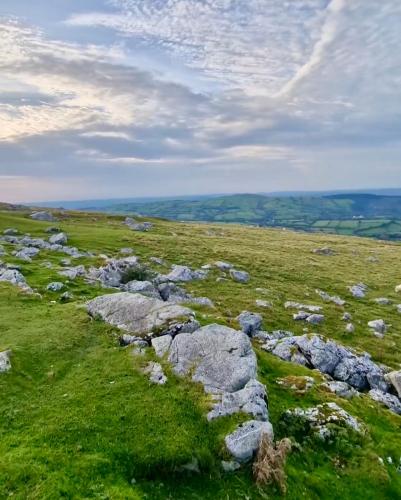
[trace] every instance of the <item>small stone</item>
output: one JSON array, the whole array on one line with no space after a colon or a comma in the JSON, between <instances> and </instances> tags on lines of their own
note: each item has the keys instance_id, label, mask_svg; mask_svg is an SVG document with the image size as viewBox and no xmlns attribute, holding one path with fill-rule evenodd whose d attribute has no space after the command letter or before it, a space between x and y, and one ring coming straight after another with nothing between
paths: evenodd
<instances>
[{"instance_id":1,"label":"small stone","mask_svg":"<svg viewBox=\"0 0 401 500\"><path fill-rule=\"evenodd\" d=\"M11 362L10 360L11 352L12 351L8 350L6 351L0 352L0 373L8 372L11 368Z\"/></svg>"},{"instance_id":2,"label":"small stone","mask_svg":"<svg viewBox=\"0 0 401 500\"><path fill-rule=\"evenodd\" d=\"M324 315L318 314L310 314L306 319L307 322L313 325L317 325L321 324L324 320Z\"/></svg>"},{"instance_id":3,"label":"small stone","mask_svg":"<svg viewBox=\"0 0 401 500\"><path fill-rule=\"evenodd\" d=\"M351 323L347 323L347 325L345 327L345 332L348 333L354 333L355 329L354 325Z\"/></svg>"},{"instance_id":4,"label":"small stone","mask_svg":"<svg viewBox=\"0 0 401 500\"><path fill-rule=\"evenodd\" d=\"M376 333L382 335L386 334L387 328L386 324L383 319L376 319L378 320L373 320L368 322L368 326Z\"/></svg>"},{"instance_id":5,"label":"small stone","mask_svg":"<svg viewBox=\"0 0 401 500\"><path fill-rule=\"evenodd\" d=\"M347 322L351 320L352 319L352 315L350 313L346 312L345 312L342 317L341 319L344 321L348 321Z\"/></svg>"},{"instance_id":6,"label":"small stone","mask_svg":"<svg viewBox=\"0 0 401 500\"><path fill-rule=\"evenodd\" d=\"M382 298L377 298L373 300L379 305L391 305L392 301L390 299L381 297Z\"/></svg>"},{"instance_id":7,"label":"small stone","mask_svg":"<svg viewBox=\"0 0 401 500\"><path fill-rule=\"evenodd\" d=\"M63 287L64 289L64 284L60 282L53 282L49 284L48 284L46 288L48 290L54 292L60 291Z\"/></svg>"},{"instance_id":8,"label":"small stone","mask_svg":"<svg viewBox=\"0 0 401 500\"><path fill-rule=\"evenodd\" d=\"M68 240L67 235L64 233L59 233L52 235L49 239L49 243L55 245L66 245Z\"/></svg>"},{"instance_id":9,"label":"small stone","mask_svg":"<svg viewBox=\"0 0 401 500\"><path fill-rule=\"evenodd\" d=\"M155 383L153 384L163 385L167 382L167 378L164 373L162 367L159 363L154 362L150 362L147 366L144 371L144 373L148 374L150 382Z\"/></svg>"},{"instance_id":10,"label":"small stone","mask_svg":"<svg viewBox=\"0 0 401 500\"><path fill-rule=\"evenodd\" d=\"M249 273L245 272L246 271L241 271L233 269L230 269L230 275L233 280L240 283L248 283L250 279Z\"/></svg>"}]
</instances>

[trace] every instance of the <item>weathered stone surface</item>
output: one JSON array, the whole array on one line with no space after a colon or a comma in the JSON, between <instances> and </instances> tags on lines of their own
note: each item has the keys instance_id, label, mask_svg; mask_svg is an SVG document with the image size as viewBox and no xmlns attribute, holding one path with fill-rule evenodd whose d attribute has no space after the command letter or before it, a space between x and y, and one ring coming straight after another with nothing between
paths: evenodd
<instances>
[{"instance_id":1,"label":"weathered stone surface","mask_svg":"<svg viewBox=\"0 0 401 500\"><path fill-rule=\"evenodd\" d=\"M188 308L173 304L169 304L157 299L146 297L140 294L134 294L127 292L121 292L119 293L111 294L100 296L88 302L87 307L88 313L94 317L99 317L108 323L130 333L145 335L179 320L190 319L194 316L193 312Z\"/></svg>"},{"instance_id":2,"label":"weathered stone surface","mask_svg":"<svg viewBox=\"0 0 401 500\"><path fill-rule=\"evenodd\" d=\"M55 292L60 291L63 287L64 289L64 284L60 282L53 282L49 284L48 283L47 288L46 286L47 290Z\"/></svg>"},{"instance_id":3,"label":"weathered stone surface","mask_svg":"<svg viewBox=\"0 0 401 500\"><path fill-rule=\"evenodd\" d=\"M300 364L312 368L317 368L322 372L332 376L337 380L346 382L358 390L362 391L371 388L377 388L388 392L388 385L385 380L383 370L377 365L366 355L356 355L353 351L342 346L333 341L324 339L323 337L316 335L311 336L303 335L268 341L262 348L270 352L284 360Z\"/></svg>"},{"instance_id":4,"label":"weathered stone surface","mask_svg":"<svg viewBox=\"0 0 401 500\"><path fill-rule=\"evenodd\" d=\"M128 270L139 268L140 265L137 256L124 257L126 258L108 260L105 265L99 268L91 268L87 274L88 281L98 281L105 287L116 288L120 287L124 275Z\"/></svg>"},{"instance_id":5,"label":"weathered stone surface","mask_svg":"<svg viewBox=\"0 0 401 500\"><path fill-rule=\"evenodd\" d=\"M334 255L336 253L329 247L320 247L322 248L317 248L313 250L312 249L312 253L319 255L330 256Z\"/></svg>"},{"instance_id":6,"label":"weathered stone surface","mask_svg":"<svg viewBox=\"0 0 401 500\"><path fill-rule=\"evenodd\" d=\"M272 425L268 422L252 420L238 426L236 430L225 438L225 442L228 450L235 459L239 462L245 462L251 460L253 456L258 449L263 435L266 434L273 441L273 432Z\"/></svg>"},{"instance_id":7,"label":"weathered stone surface","mask_svg":"<svg viewBox=\"0 0 401 500\"><path fill-rule=\"evenodd\" d=\"M149 375L149 379L151 383L157 384L159 385L163 385L167 382L167 378L164 373L162 367L159 363L153 362L149 362L149 363L143 372Z\"/></svg>"},{"instance_id":8,"label":"weathered stone surface","mask_svg":"<svg viewBox=\"0 0 401 500\"><path fill-rule=\"evenodd\" d=\"M373 320L368 322L368 326L376 333L380 335L384 335L387 331L387 327L385 321L382 319L376 319L378 320Z\"/></svg>"},{"instance_id":9,"label":"weathered stone surface","mask_svg":"<svg viewBox=\"0 0 401 500\"><path fill-rule=\"evenodd\" d=\"M151 342L153 349L154 347L155 352L158 357L163 357L169 350L173 339L172 335L169 334L158 337L152 338Z\"/></svg>"},{"instance_id":10,"label":"weathered stone surface","mask_svg":"<svg viewBox=\"0 0 401 500\"><path fill-rule=\"evenodd\" d=\"M128 217L127 216L124 222L130 229L136 231L145 232L150 230L153 228L153 224L149 222L139 222L132 218Z\"/></svg>"},{"instance_id":11,"label":"weathered stone surface","mask_svg":"<svg viewBox=\"0 0 401 500\"><path fill-rule=\"evenodd\" d=\"M311 314L306 318L306 322L307 322L313 325L317 325L321 324L324 320L324 315L320 314Z\"/></svg>"},{"instance_id":12,"label":"weathered stone surface","mask_svg":"<svg viewBox=\"0 0 401 500\"><path fill-rule=\"evenodd\" d=\"M124 255L130 255L134 253L134 250L130 247L125 247L120 249L120 253Z\"/></svg>"},{"instance_id":13,"label":"weathered stone surface","mask_svg":"<svg viewBox=\"0 0 401 500\"><path fill-rule=\"evenodd\" d=\"M358 298L364 298L368 289L367 285L363 284L364 283L361 283L348 287L349 290L353 296L353 297Z\"/></svg>"},{"instance_id":14,"label":"weathered stone surface","mask_svg":"<svg viewBox=\"0 0 401 500\"><path fill-rule=\"evenodd\" d=\"M286 301L284 305L285 309L295 309L309 312L310 313L318 313L322 310L321 306L312 305L308 305L300 303L293 301Z\"/></svg>"},{"instance_id":15,"label":"weathered stone surface","mask_svg":"<svg viewBox=\"0 0 401 500\"><path fill-rule=\"evenodd\" d=\"M375 401L383 404L393 412L397 414L401 415L401 400L395 396L377 389L373 389L369 391L369 396Z\"/></svg>"},{"instance_id":16,"label":"weathered stone surface","mask_svg":"<svg viewBox=\"0 0 401 500\"><path fill-rule=\"evenodd\" d=\"M233 268L233 265L227 262L221 261L216 261L214 264L218 269L224 272L226 272Z\"/></svg>"},{"instance_id":17,"label":"weathered stone surface","mask_svg":"<svg viewBox=\"0 0 401 500\"><path fill-rule=\"evenodd\" d=\"M44 211L38 211L40 212L35 212L30 215L30 218L34 220L41 221L45 221L52 222L57 220L50 212Z\"/></svg>"},{"instance_id":18,"label":"weathered stone surface","mask_svg":"<svg viewBox=\"0 0 401 500\"><path fill-rule=\"evenodd\" d=\"M322 384L322 388L326 389L342 398L349 399L355 396L358 396L359 394L355 389L345 382L337 381L329 381Z\"/></svg>"},{"instance_id":19,"label":"weathered stone surface","mask_svg":"<svg viewBox=\"0 0 401 500\"><path fill-rule=\"evenodd\" d=\"M207 415L208 421L218 417L225 416L240 412L251 414L256 419L265 421L268 420L267 399L267 395L265 386L255 379L251 379L245 386L244 388L232 393L225 392L221 395L221 399L217 400L213 408Z\"/></svg>"},{"instance_id":20,"label":"weathered stone surface","mask_svg":"<svg viewBox=\"0 0 401 500\"><path fill-rule=\"evenodd\" d=\"M323 440L327 440L333 437L336 433L336 429L328 424L335 424L341 427L347 427L358 433L363 433L363 428L356 418L352 416L335 403L333 402L318 405L315 407L303 409L304 408L296 408L285 412L283 417L284 421L290 422L294 419L305 421L305 434L306 436L309 429L318 437Z\"/></svg>"},{"instance_id":21,"label":"weathered stone surface","mask_svg":"<svg viewBox=\"0 0 401 500\"><path fill-rule=\"evenodd\" d=\"M120 286L122 290L132 293L139 293L146 296L161 299L160 293L154 285L149 281L139 281L133 280L124 285Z\"/></svg>"},{"instance_id":22,"label":"weathered stone surface","mask_svg":"<svg viewBox=\"0 0 401 500\"><path fill-rule=\"evenodd\" d=\"M256 357L249 339L246 334L221 325L213 324L201 328L190 334L183 333L175 337L170 348L169 359L177 373L184 375L192 372L192 379L203 384L206 391L211 393L234 392L243 388L252 379L256 378Z\"/></svg>"},{"instance_id":23,"label":"weathered stone surface","mask_svg":"<svg viewBox=\"0 0 401 500\"><path fill-rule=\"evenodd\" d=\"M52 235L49 239L49 243L51 244L62 245L62 246L67 244L68 240L68 238L66 234L62 232Z\"/></svg>"},{"instance_id":24,"label":"weathered stone surface","mask_svg":"<svg viewBox=\"0 0 401 500\"><path fill-rule=\"evenodd\" d=\"M247 311L243 311L236 319L237 319L243 332L250 336L251 336L255 333L261 329L262 323L262 317L260 314Z\"/></svg>"},{"instance_id":25,"label":"weathered stone surface","mask_svg":"<svg viewBox=\"0 0 401 500\"><path fill-rule=\"evenodd\" d=\"M229 273L230 273L231 278L235 281L241 283L248 283L250 279L249 273L245 272L247 271L242 271L234 269L230 269Z\"/></svg>"},{"instance_id":26,"label":"weathered stone surface","mask_svg":"<svg viewBox=\"0 0 401 500\"><path fill-rule=\"evenodd\" d=\"M385 376L387 382L389 382L395 390L400 398L401 398L401 370L399 371L393 371L389 373Z\"/></svg>"},{"instance_id":27,"label":"weathered stone surface","mask_svg":"<svg viewBox=\"0 0 401 500\"><path fill-rule=\"evenodd\" d=\"M166 263L162 258L156 257L155 258L154 256L149 258L149 261L157 265L164 266L162 265L166 265Z\"/></svg>"},{"instance_id":28,"label":"weathered stone surface","mask_svg":"<svg viewBox=\"0 0 401 500\"><path fill-rule=\"evenodd\" d=\"M37 248L33 247L25 247L15 253L15 257L22 260L29 262L31 262L32 258L36 256L41 251Z\"/></svg>"},{"instance_id":29,"label":"weathered stone surface","mask_svg":"<svg viewBox=\"0 0 401 500\"><path fill-rule=\"evenodd\" d=\"M28 292L32 291L26 282L25 278L19 270L15 269L0 268L0 281L8 282L19 287L24 290Z\"/></svg>"},{"instance_id":30,"label":"weathered stone surface","mask_svg":"<svg viewBox=\"0 0 401 500\"><path fill-rule=\"evenodd\" d=\"M331 302L339 306L341 306L345 305L346 301L337 296L332 296L328 294L328 293L318 289L315 289L316 293L324 300L328 302Z\"/></svg>"},{"instance_id":31,"label":"weathered stone surface","mask_svg":"<svg viewBox=\"0 0 401 500\"><path fill-rule=\"evenodd\" d=\"M82 265L78 265L80 266L70 267L66 268L59 272L58 274L62 276L66 277L70 280L74 280L78 277L82 277L86 275L86 270L84 266Z\"/></svg>"},{"instance_id":32,"label":"weathered stone surface","mask_svg":"<svg viewBox=\"0 0 401 500\"><path fill-rule=\"evenodd\" d=\"M169 281L176 282L188 282L194 280L198 280L205 279L207 275L207 271L203 270L193 270L187 266L179 265L172 265L172 271L164 277Z\"/></svg>"},{"instance_id":33,"label":"weathered stone surface","mask_svg":"<svg viewBox=\"0 0 401 500\"><path fill-rule=\"evenodd\" d=\"M4 351L0 352L0 373L8 372L11 368L11 360L10 362L11 350L6 350L8 351Z\"/></svg>"}]
</instances>

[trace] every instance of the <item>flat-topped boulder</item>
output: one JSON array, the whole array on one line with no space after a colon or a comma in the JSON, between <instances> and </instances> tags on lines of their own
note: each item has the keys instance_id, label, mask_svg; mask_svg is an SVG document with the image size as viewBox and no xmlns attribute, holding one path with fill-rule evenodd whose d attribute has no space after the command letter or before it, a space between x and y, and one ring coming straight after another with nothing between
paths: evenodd
<instances>
[{"instance_id":1,"label":"flat-topped boulder","mask_svg":"<svg viewBox=\"0 0 401 500\"><path fill-rule=\"evenodd\" d=\"M46 211L40 211L36 212L33 212L30 216L31 219L39 221L43 221L52 222L57 221L57 217L56 219L50 212Z\"/></svg>"},{"instance_id":2,"label":"flat-topped boulder","mask_svg":"<svg viewBox=\"0 0 401 500\"><path fill-rule=\"evenodd\" d=\"M88 313L93 317L99 317L108 323L130 333L141 335L151 335L151 333L163 327L168 327L176 321L192 320L194 314L190 309L176 304L167 303L155 298L147 297L138 293L120 292L121 293L109 294L100 296L88 302L87 307Z\"/></svg>"},{"instance_id":3,"label":"flat-topped boulder","mask_svg":"<svg viewBox=\"0 0 401 500\"><path fill-rule=\"evenodd\" d=\"M176 373L183 375L191 373L194 381L201 382L204 386L206 391L211 393L234 392L244 388L248 382L256 377L256 369L257 365L256 356L252 348L251 342L246 334L225 326L214 324L203 327L190 334L184 333L177 335L172 342L169 352L169 360L172 364Z\"/></svg>"}]
</instances>

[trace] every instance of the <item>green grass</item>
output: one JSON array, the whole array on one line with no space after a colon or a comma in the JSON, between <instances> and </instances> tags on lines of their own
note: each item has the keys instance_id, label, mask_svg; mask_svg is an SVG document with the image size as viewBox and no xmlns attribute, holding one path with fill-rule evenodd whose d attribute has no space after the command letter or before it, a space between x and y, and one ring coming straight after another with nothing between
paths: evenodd
<instances>
[{"instance_id":1,"label":"green grass","mask_svg":"<svg viewBox=\"0 0 401 500\"><path fill-rule=\"evenodd\" d=\"M106 291L78 279L65 285L75 295L72 302L62 305L58 300L59 294L46 291L46 285L54 280L66 281L57 274L63 254L42 252L32 263L19 262L28 281L43 297L28 296L5 284L0 284L0 350L12 348L12 371L0 377L0 498L33 499L73 498L148 499L216 499L275 498L279 494L272 486L259 491L253 484L249 467L231 476L220 473L219 462L225 456L223 438L243 417L237 416L208 423L206 419L207 399L201 387L187 380L175 377L166 363L169 380L165 387L151 386L140 369L152 353L140 359L118 345L118 331L101 322L89 320L83 306L86 300ZM196 308L201 323L218 322L238 327L235 318L243 309L256 310L255 298L263 298L273 302L273 310L262 310L265 329L283 328L301 334L305 325L293 322L290 311L283 309L285 299L323 305L326 322L317 331L346 345L370 352L375 360L397 368L401 358L401 316L393 306L378 306L372 299L383 295L401 303L393 288L401 282L401 247L395 244L356 238L244 227L156 221L154 230L148 233L131 232L121 222L122 218L96 214L73 213L58 224L69 236L71 244L83 250L116 255L121 247L131 246L144 262L151 256L196 267L217 260L226 260L251 273L251 281L245 286L229 280L217 283L218 272L213 270L207 280L188 284L188 291L211 298L216 305L215 310ZM303 407L334 400L366 424L369 433L362 439L350 436L326 448L312 440L306 440L291 454L287 464L288 498L334 498L347 498L401 499L401 475L385 460L389 456L398 463L401 452L400 418L363 396L347 402L323 391L317 384L303 396L275 383L277 378L292 375L312 375L319 381L319 374L279 360L256 347L259 361L259 376L268 388L271 419L279 438L287 433L280 425L282 412L297 405ZM0 232L9 226L42 238L48 223L30 221L23 212L0 212ZM353 314L356 331L353 335L345 335L341 308L323 302L315 293L315 287L348 299L347 311ZM367 330L366 321L382 317L393 326L383 340L377 339ZM359 301L351 297L346 287L361 280L370 286L368 298ZM198 459L202 471L199 476L180 472L179 467L194 458ZM312 254L311 250L324 244L332 247L337 255L327 257ZM73 264L98 265L98 258L77 259ZM42 266L44 261L51 261L53 270ZM378 263L368 263L367 258L378 257ZM2 260L16 262L10 255Z\"/></svg>"}]
</instances>

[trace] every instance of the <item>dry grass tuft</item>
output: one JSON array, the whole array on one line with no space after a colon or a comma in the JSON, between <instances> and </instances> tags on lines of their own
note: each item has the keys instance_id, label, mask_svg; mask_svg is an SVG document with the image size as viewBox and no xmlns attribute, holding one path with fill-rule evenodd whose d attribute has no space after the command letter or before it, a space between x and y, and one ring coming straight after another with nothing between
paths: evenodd
<instances>
[{"instance_id":1,"label":"dry grass tuft","mask_svg":"<svg viewBox=\"0 0 401 500\"><path fill-rule=\"evenodd\" d=\"M257 455L253 465L253 472L255 481L258 486L261 486L274 483L278 485L282 493L286 494L286 477L284 469L285 464L288 453L291 451L291 442L287 437L276 443L274 443L266 433L262 437Z\"/></svg>"}]
</instances>

